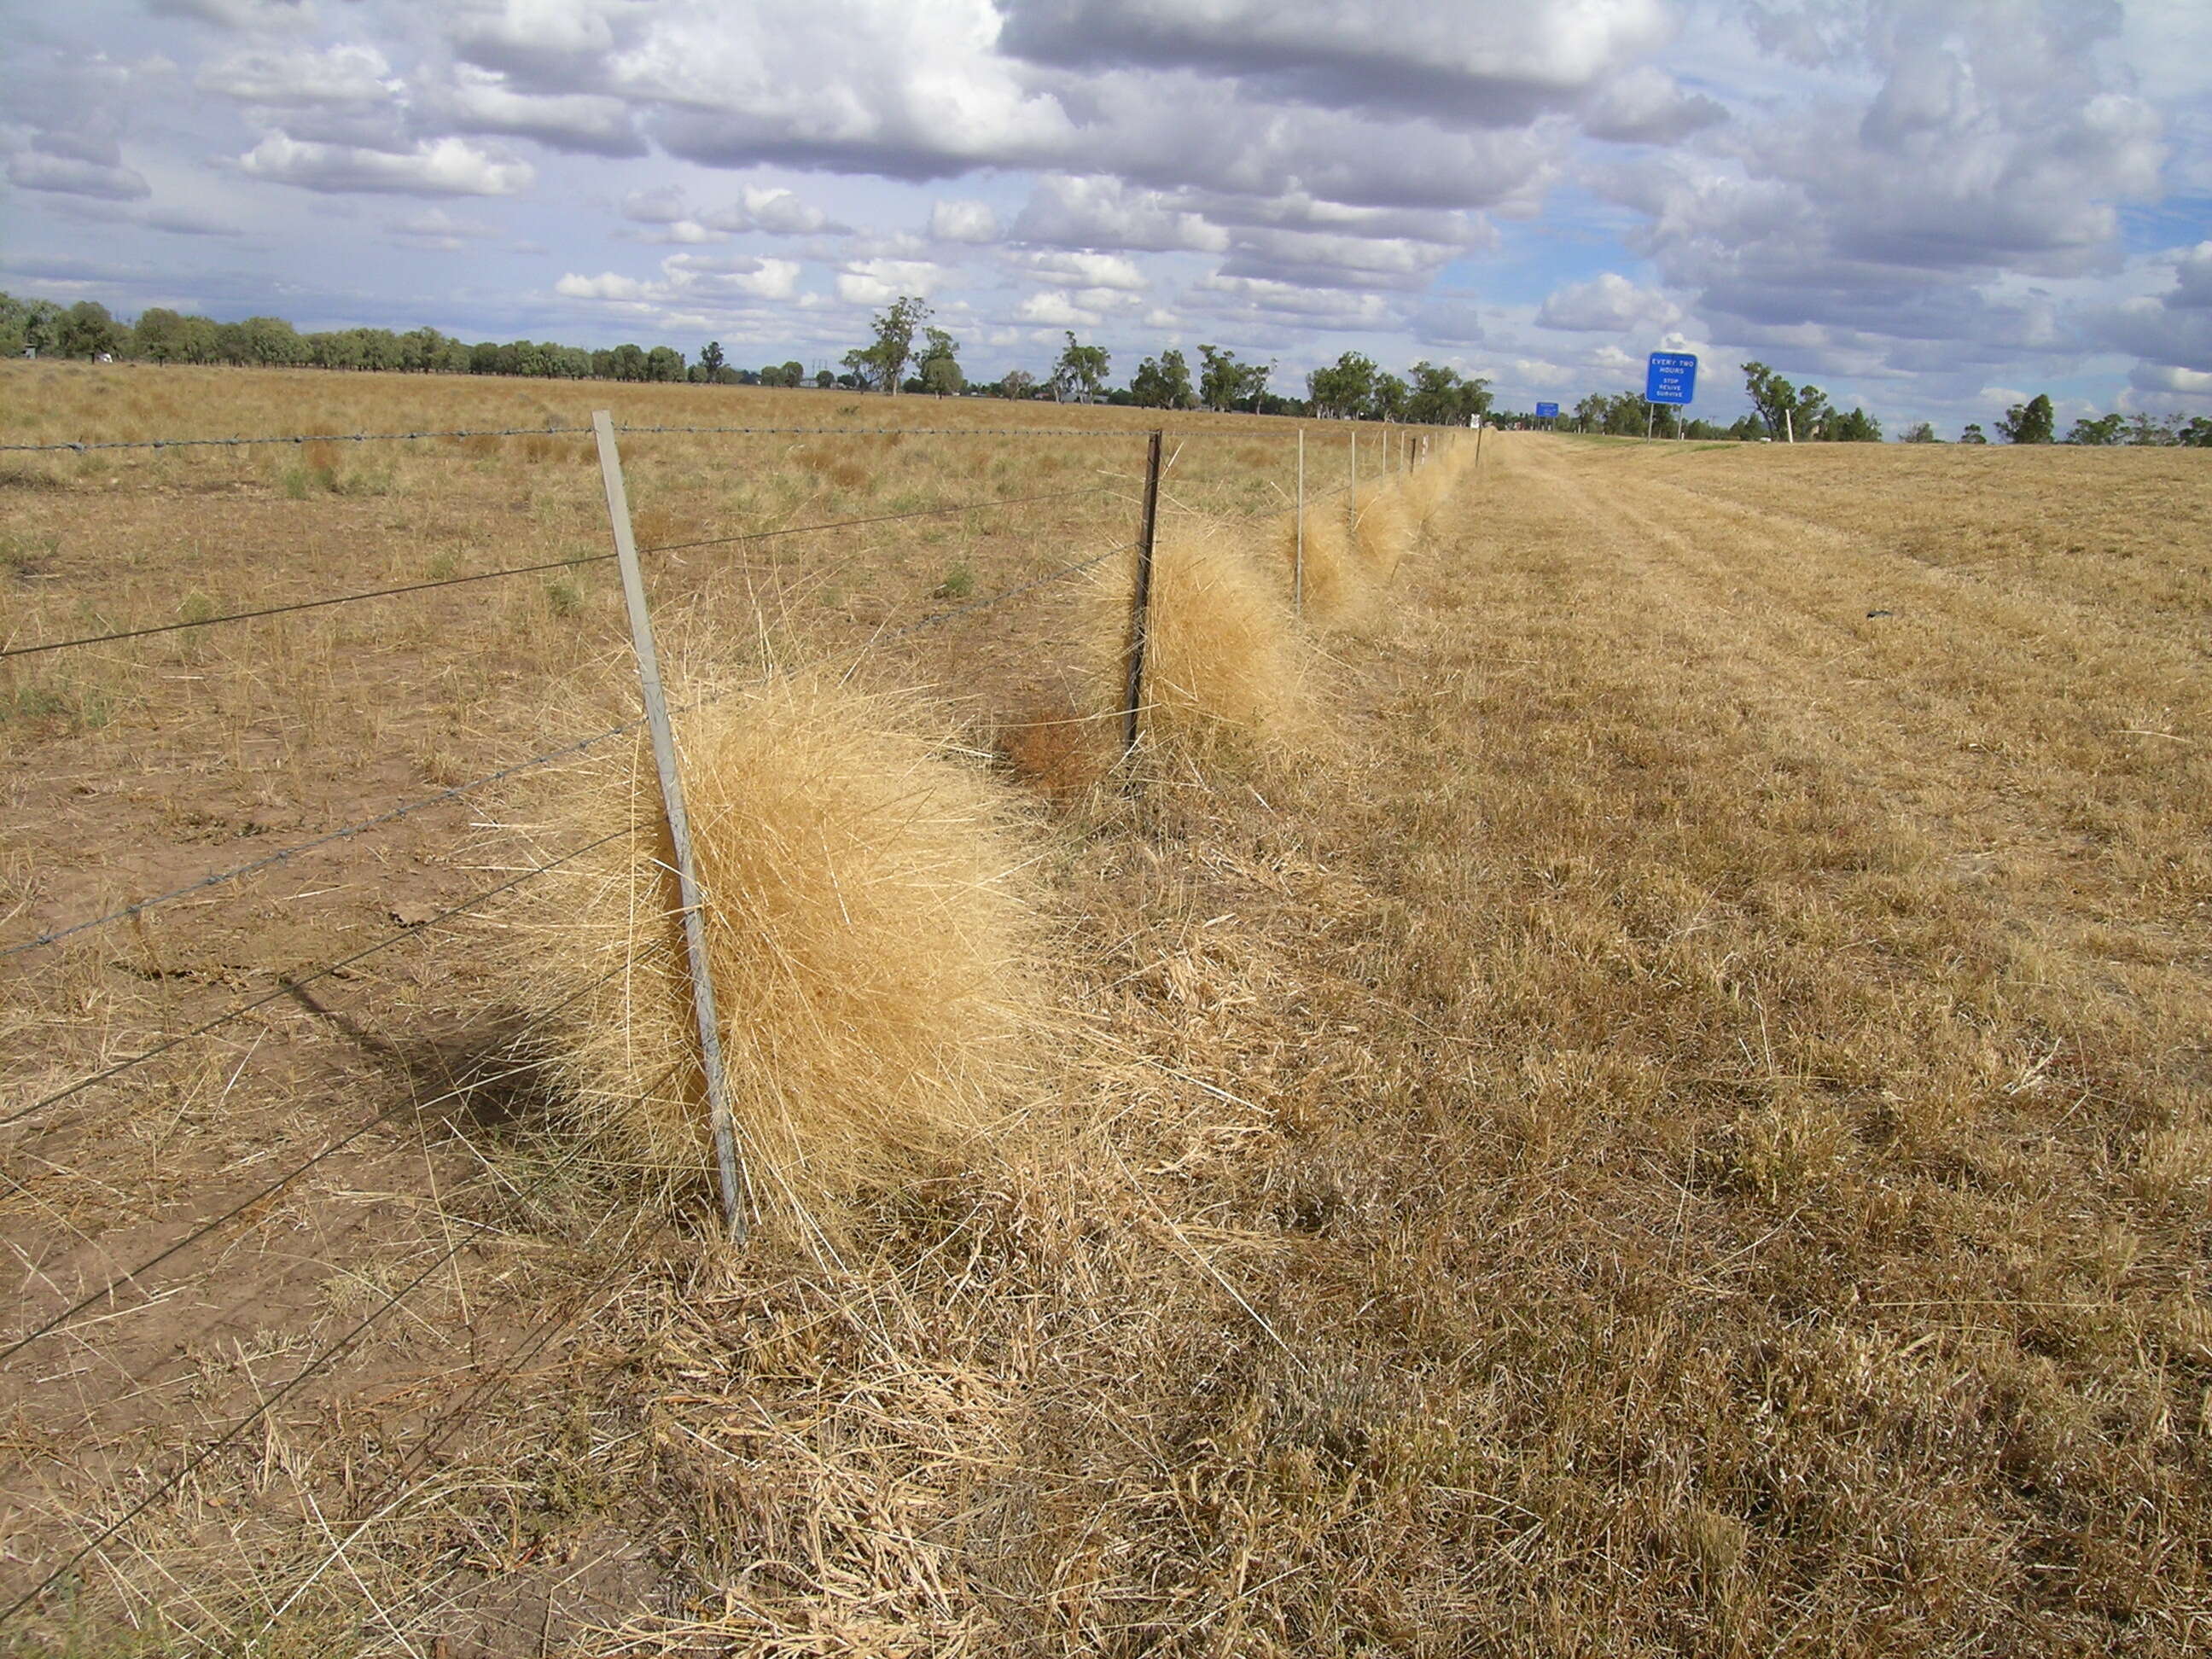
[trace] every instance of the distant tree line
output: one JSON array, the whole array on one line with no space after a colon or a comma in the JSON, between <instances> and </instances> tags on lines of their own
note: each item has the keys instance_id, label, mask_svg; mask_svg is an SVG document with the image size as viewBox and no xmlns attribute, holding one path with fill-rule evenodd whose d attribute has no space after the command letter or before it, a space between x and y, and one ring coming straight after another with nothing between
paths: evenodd
<instances>
[{"instance_id":1,"label":"distant tree line","mask_svg":"<svg viewBox=\"0 0 2212 1659\"><path fill-rule=\"evenodd\" d=\"M845 353L842 374L790 361L747 370L728 363L720 342L708 341L695 360L666 345L587 349L547 341L466 342L431 327L301 331L285 319L261 315L228 322L155 307L126 322L90 300L68 305L0 294L0 356L42 355L178 363L529 376L549 379L832 387L888 393L996 396L1172 410L1244 410L1276 415L1462 426L1483 415L1503 425L1535 424L1534 415L1494 410L1488 381L1423 360L1400 376L1352 350L1307 374L1304 398L1281 396L1270 387L1275 365L1248 362L1213 344L1199 345L1197 373L1179 348L1143 358L1127 387L1109 387L1109 353L1066 330L1063 350L1044 380L1018 368L981 386L969 383L959 362L960 342L929 321L933 311L921 297L902 295L872 319L871 343ZM1760 362L1741 364L1754 412L1725 426L1650 404L1636 391L1586 395L1559 424L1589 433L1745 441L1880 441L1881 424L1861 409L1837 411L1817 386L1797 386ZM2212 417L2113 414L2075 420L2066 443L2212 446ZM2001 439L2015 445L2057 442L2052 401L2044 394L2012 407L1995 425ZM1905 433L1906 442L1940 441L1924 421ZM1960 443L1990 441L1979 422L1966 425Z\"/></svg>"},{"instance_id":2,"label":"distant tree line","mask_svg":"<svg viewBox=\"0 0 2212 1659\"><path fill-rule=\"evenodd\" d=\"M592 349L549 342L468 343L428 326L404 331L368 327L306 333L282 318L258 316L228 322L153 307L126 324L94 301L64 307L52 301L0 294L0 356L16 356L26 352L81 358L110 358L154 362L448 374L510 374L555 379L738 383L760 378L726 365L719 344L711 343L695 364L672 347L629 344ZM799 367L788 363L773 372L780 376Z\"/></svg>"},{"instance_id":3,"label":"distant tree line","mask_svg":"<svg viewBox=\"0 0 2212 1659\"><path fill-rule=\"evenodd\" d=\"M2175 414L2160 417L2141 411L2078 417L2063 441L2074 446L2192 447L2212 447L2212 416ZM2039 394L2024 403L2012 405L1995 424L1998 437L2010 444L2050 444L2057 442L2055 410L2048 394ZM1987 444L1990 439L1979 422L1967 423L1958 441L1969 445ZM1940 442L1929 423L1922 422L1905 436L1909 442Z\"/></svg>"}]
</instances>

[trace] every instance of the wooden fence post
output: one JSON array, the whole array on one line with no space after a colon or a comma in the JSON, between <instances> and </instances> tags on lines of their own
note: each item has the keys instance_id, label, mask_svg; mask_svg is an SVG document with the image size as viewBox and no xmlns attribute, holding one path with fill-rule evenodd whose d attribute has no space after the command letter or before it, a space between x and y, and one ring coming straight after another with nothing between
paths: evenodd
<instances>
[{"instance_id":1,"label":"wooden fence post","mask_svg":"<svg viewBox=\"0 0 2212 1659\"><path fill-rule=\"evenodd\" d=\"M1162 463L1164 432L1156 428L1150 435L1136 571L1133 592L1125 714L1124 756L1133 750L1139 738L1153 571L1158 500Z\"/></svg>"},{"instance_id":2,"label":"wooden fence post","mask_svg":"<svg viewBox=\"0 0 2212 1659\"><path fill-rule=\"evenodd\" d=\"M611 421L608 411L598 410L592 418L610 520L659 778L665 823L674 854L700 1062L703 1071L716 1154L723 1211L733 1243L744 1243L748 1224L740 1197L739 1167L720 1045L719 1028L707 951L702 896L697 882L680 776Z\"/></svg>"}]
</instances>

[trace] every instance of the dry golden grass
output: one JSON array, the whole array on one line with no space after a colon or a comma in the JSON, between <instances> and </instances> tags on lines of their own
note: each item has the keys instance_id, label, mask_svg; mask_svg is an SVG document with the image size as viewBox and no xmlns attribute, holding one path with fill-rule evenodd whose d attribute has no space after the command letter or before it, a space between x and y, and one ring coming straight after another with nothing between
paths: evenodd
<instances>
[{"instance_id":1,"label":"dry golden grass","mask_svg":"<svg viewBox=\"0 0 2212 1659\"><path fill-rule=\"evenodd\" d=\"M1297 514L1286 515L1271 528L1268 553L1279 566L1281 580L1306 621L1322 627L1352 629L1371 617L1375 604L1373 586L1353 555L1341 496L1315 504L1305 515L1302 546Z\"/></svg>"},{"instance_id":2,"label":"dry golden grass","mask_svg":"<svg viewBox=\"0 0 2212 1659\"><path fill-rule=\"evenodd\" d=\"M485 1240L405 1328L209 1469L22 1638L38 1649L274 1651L1109 1654L2196 1655L2212 1636L2212 1079L2203 1036L2212 1006L2212 690L2201 647L2209 479L2203 455L1596 445L1527 434L1486 441L1481 470L1417 471L1399 495L1416 540L1367 635L1340 642L1334 739L1285 768L1159 768L1141 792L1071 787L1033 832L1064 1024L1024 1127L851 1202L832 1257L775 1234L732 1255L590 1172L556 1115L363 1158L223 1258L258 1295L287 1258L348 1266L252 1328L220 1297L185 1362L142 1338L128 1309L43 1370L10 1369L8 1553L23 1560L224 1420L453 1225ZM392 1090L366 1050L339 1074L280 1019L138 1095L131 1135L9 1152L11 1237L58 1276L104 1243L125 1259L204 1198L173 1172L271 1136L268 1117ZM841 547L850 562L689 569L664 597L731 587L674 631L710 647L757 602L785 645L856 647L967 560L983 585L1127 534L1117 521ZM153 925L129 954L81 952L10 1004L14 1053L72 1042L89 1006L112 1042L189 1013L207 974L257 985L331 944L319 920L294 951L286 896L212 943ZM129 698L264 667L215 648L110 663L81 684L125 701L104 727L44 721L10 753L16 821L89 834L166 802L179 846L208 798L116 760L159 751ZM973 731L1091 729L1023 648L1074 660L1086 622L1073 601L887 668L945 685ZM447 927L347 1005L394 1041L491 985L482 939ZM1194 421L1168 528L1265 505L1280 452L1240 435L1205 489ZM344 731L348 687L410 678L409 655L345 663L367 641L270 641ZM673 523L720 521L702 456L646 457ZM823 468L760 466L741 485L768 516L841 489ZM1274 501L1265 521L1210 532L1279 602ZM516 655L577 679L574 618L547 616ZM41 899L59 829L11 842L0 876ZM144 1369L155 1420L121 1421L92 1378ZM6 500L128 519L76 477ZM482 1382L465 1431L431 1443L430 1413ZM317 750L301 737L268 783L289 805ZM963 478L973 452L911 437L886 469L916 451ZM345 1217L413 1204L349 1255ZM473 475L494 501L546 466ZM342 869L381 896L411 865ZM91 1237L59 1255L43 1202ZM506 1366L549 1316L547 1347Z\"/></svg>"},{"instance_id":3,"label":"dry golden grass","mask_svg":"<svg viewBox=\"0 0 2212 1659\"><path fill-rule=\"evenodd\" d=\"M1042 1024L1034 849L1019 803L1006 787L957 754L954 734L913 698L866 694L817 677L744 686L691 685L677 726L728 1093L756 1200L772 1215L823 1218L860 1189L911 1176L1008 1114L1020 1084L1033 1081ZM535 1021L531 1042L546 1047L564 1099L610 1163L692 1187L712 1164L677 896L650 747L640 741L612 764L569 772L537 813L550 848L581 845L624 828L629 834L586 865L523 890L514 957L518 1007L560 1011ZM635 966L596 990L583 991L627 963Z\"/></svg>"},{"instance_id":4,"label":"dry golden grass","mask_svg":"<svg viewBox=\"0 0 2212 1659\"><path fill-rule=\"evenodd\" d=\"M1384 586L1395 580L1400 566L1413 545L1419 526L1397 479L1361 483L1352 505L1351 543L1357 562L1370 581Z\"/></svg>"},{"instance_id":5,"label":"dry golden grass","mask_svg":"<svg viewBox=\"0 0 2212 1659\"><path fill-rule=\"evenodd\" d=\"M1230 748L1279 751L1314 737L1318 716L1311 652L1298 635L1289 605L1253 556L1243 528L1185 520L1165 527L1158 540L1152 586L1143 697L1143 730L1155 748L1181 755L1217 755ZM1114 707L1124 693L1119 667L1126 659L1127 605L1103 586L1097 636L1115 642L1099 674L1103 699Z\"/></svg>"}]
</instances>

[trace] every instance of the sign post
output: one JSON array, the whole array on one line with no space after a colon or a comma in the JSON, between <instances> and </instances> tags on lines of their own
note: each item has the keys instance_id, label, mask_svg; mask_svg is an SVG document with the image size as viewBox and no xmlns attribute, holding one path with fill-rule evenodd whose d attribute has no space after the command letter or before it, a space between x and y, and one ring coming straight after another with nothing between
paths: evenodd
<instances>
[{"instance_id":1,"label":"sign post","mask_svg":"<svg viewBox=\"0 0 2212 1659\"><path fill-rule=\"evenodd\" d=\"M1647 441L1650 436L1656 406L1663 404L1682 409L1693 401L1698 359L1693 354L1655 352L1648 359L1645 398L1651 410L1647 418Z\"/></svg>"},{"instance_id":2,"label":"sign post","mask_svg":"<svg viewBox=\"0 0 2212 1659\"><path fill-rule=\"evenodd\" d=\"M1536 419L1553 422L1553 429L1556 430L1556 424L1559 413L1559 405L1555 402L1538 402L1534 408Z\"/></svg>"}]
</instances>

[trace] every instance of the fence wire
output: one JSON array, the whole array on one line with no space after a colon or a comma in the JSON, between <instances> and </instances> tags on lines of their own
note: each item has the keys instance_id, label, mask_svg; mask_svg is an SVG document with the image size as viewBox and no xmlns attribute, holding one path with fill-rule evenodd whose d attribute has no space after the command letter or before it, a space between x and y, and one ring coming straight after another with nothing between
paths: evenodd
<instances>
[{"instance_id":1,"label":"fence wire","mask_svg":"<svg viewBox=\"0 0 2212 1659\"><path fill-rule=\"evenodd\" d=\"M0 1118L0 1129L18 1124L424 933L632 833L624 827L478 891L420 923L385 936L307 973L283 977L276 987L52 1091ZM228 1429L199 1449L4 1609L0 1624L21 1613L318 1376L328 1371L372 1329L479 1237L474 1225ZM251 861L1 949L0 960L37 950L241 878L634 732L645 723L641 716ZM411 1096L368 1118L230 1206L0 1347L0 1364L141 1281L372 1133L410 1111L420 1115L488 1084L476 1077L426 1101ZM950 606L876 635L857 649L826 650L751 683L795 676L846 657L863 658L891 644L1024 597L1131 551L1138 544L1121 541L969 603ZM216 617L8 649L0 659L117 641L598 562L611 555L556 561L274 606ZM573 1302L571 1310L545 1321L439 1419L383 1489L434 1448L620 1276L617 1266ZM583 434L591 428L551 427L115 443L0 446L0 453L37 453ZM642 552L664 554L973 511L1115 493L1092 486L655 545ZM823 435L849 434L1121 438L1146 435L1132 430L1060 434L1041 428L638 428L623 432ZM527 1200L586 1154L582 1143L520 1195ZM633 957L573 994L571 1003L635 965ZM739 686L694 700L687 711L743 691Z\"/></svg>"},{"instance_id":2,"label":"fence wire","mask_svg":"<svg viewBox=\"0 0 2212 1659\"><path fill-rule=\"evenodd\" d=\"M226 1431L193 1454L108 1525L1 1611L0 1626L12 1620L221 1452L228 1448L308 1382L332 1367L361 1338L482 1236L481 1225L465 1231L410 1279L393 1291L343 1334L328 1345ZM580 1149L544 1172L520 1195L526 1200L537 1197L568 1170Z\"/></svg>"},{"instance_id":3,"label":"fence wire","mask_svg":"<svg viewBox=\"0 0 2212 1659\"><path fill-rule=\"evenodd\" d=\"M209 437L133 441L77 441L41 444L0 444L0 453L83 453L111 451L155 451L179 448L229 447L233 447L307 444L313 442L355 443L550 435L578 435L590 433L591 427L551 427L433 430L386 433L319 433L258 436Z\"/></svg>"},{"instance_id":4,"label":"fence wire","mask_svg":"<svg viewBox=\"0 0 2212 1659\"><path fill-rule=\"evenodd\" d=\"M496 580L612 562L615 554L580 555L532 564L287 603L240 611L0 649L0 660L217 626ZM729 536L641 548L641 556L747 543L993 508L1037 503L1103 493L1103 487L1093 486L1018 497L983 499L896 513L738 533Z\"/></svg>"},{"instance_id":5,"label":"fence wire","mask_svg":"<svg viewBox=\"0 0 2212 1659\"><path fill-rule=\"evenodd\" d=\"M593 429L587 425L341 434L329 433L127 441L71 441L49 443L0 445L0 453L80 453L112 451L152 451L196 447L295 446L314 442L363 443L493 437L586 435ZM635 425L617 423L617 433L642 435L689 435L999 437L1079 441L1143 439L1152 427L906 427L703 425ZM1271 417L1321 428L1370 426L1389 434L1457 429L1394 422L1340 422L1287 416ZM1245 439L1250 433L1241 429L1224 432L1178 431L1178 438ZM1214 412L1239 413L1247 411L1147 410L1153 416Z\"/></svg>"},{"instance_id":6,"label":"fence wire","mask_svg":"<svg viewBox=\"0 0 2212 1659\"><path fill-rule=\"evenodd\" d=\"M461 902L420 922L304 975L287 978L277 990L234 1006L199 1025L95 1072L0 1119L0 1129L9 1127L211 1032L228 1024L468 911L480 904L629 833L626 829L609 833Z\"/></svg>"},{"instance_id":7,"label":"fence wire","mask_svg":"<svg viewBox=\"0 0 2212 1659\"><path fill-rule=\"evenodd\" d=\"M543 1062L526 1059L501 1073L472 1076L428 1100L412 1095L384 1109L326 1145L310 1157L137 1265L113 1275L102 1287L82 1297L0 1348L1 1364L33 1343L66 1325L95 1304L111 1299L126 1285L136 1285L144 1275L219 1231L251 1209L289 1187L375 1129L409 1113L422 1114L517 1078L541 1072ZM656 942L544 1010L548 1015L556 1013L672 947L665 942ZM21 1182L14 1182L18 1190L27 1190Z\"/></svg>"},{"instance_id":8,"label":"fence wire","mask_svg":"<svg viewBox=\"0 0 2212 1659\"><path fill-rule=\"evenodd\" d=\"M646 724L641 715L468 781L329 831L311 839L79 921L48 930L0 949L0 961L47 948L88 932L141 916L149 911L287 863L307 854L451 802L479 790L572 757L612 739L636 732ZM861 654L878 646L1012 599L1042 586L1089 568L1133 546L1124 543L969 605L932 615L869 642ZM769 676L788 678L849 653L839 651L820 653ZM684 712L731 694L725 692L682 706ZM1063 493L1072 495L1100 492L1084 490ZM671 547L649 550L655 552L679 550ZM0 1128L16 1121L0 1118ZM763 537L794 532L757 532Z\"/></svg>"}]
</instances>

